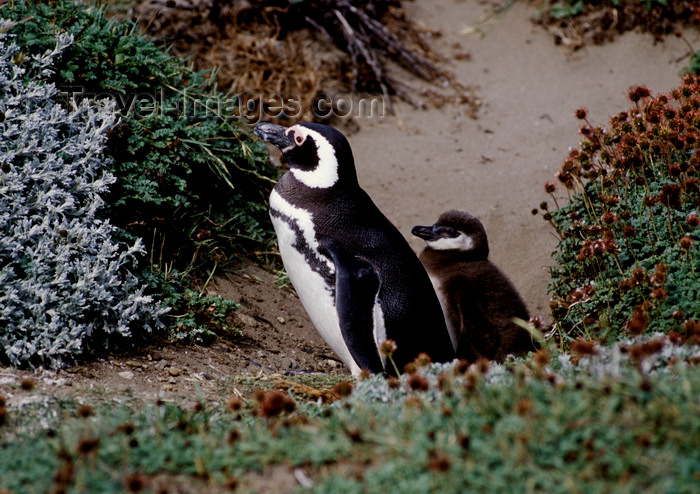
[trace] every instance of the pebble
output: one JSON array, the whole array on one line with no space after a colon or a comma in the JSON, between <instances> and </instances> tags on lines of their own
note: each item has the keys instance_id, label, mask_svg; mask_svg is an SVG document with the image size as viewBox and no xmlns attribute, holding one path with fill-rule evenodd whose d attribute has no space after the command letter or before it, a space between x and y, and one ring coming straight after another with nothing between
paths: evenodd
<instances>
[{"instance_id":1,"label":"pebble","mask_svg":"<svg viewBox=\"0 0 700 494\"><path fill-rule=\"evenodd\" d=\"M133 379L135 375L134 372L130 371L122 371L124 372L119 372L118 375L119 376L123 378L128 380L132 380Z\"/></svg>"},{"instance_id":2,"label":"pebble","mask_svg":"<svg viewBox=\"0 0 700 494\"><path fill-rule=\"evenodd\" d=\"M254 318L245 314L237 314L237 316L241 322L242 323L246 326L252 327L256 327L257 325L257 320Z\"/></svg>"},{"instance_id":3,"label":"pebble","mask_svg":"<svg viewBox=\"0 0 700 494\"><path fill-rule=\"evenodd\" d=\"M168 374L171 376L175 377L181 375L181 370L178 369L173 367L171 367L167 369Z\"/></svg>"},{"instance_id":4,"label":"pebble","mask_svg":"<svg viewBox=\"0 0 700 494\"><path fill-rule=\"evenodd\" d=\"M281 364L283 368L290 369L295 369L299 367L299 364L293 359L289 357L285 357L281 359Z\"/></svg>"},{"instance_id":5,"label":"pebble","mask_svg":"<svg viewBox=\"0 0 700 494\"><path fill-rule=\"evenodd\" d=\"M285 318L280 316L281 317L277 317L277 321L281 324L285 324L286 323L286 319Z\"/></svg>"}]
</instances>

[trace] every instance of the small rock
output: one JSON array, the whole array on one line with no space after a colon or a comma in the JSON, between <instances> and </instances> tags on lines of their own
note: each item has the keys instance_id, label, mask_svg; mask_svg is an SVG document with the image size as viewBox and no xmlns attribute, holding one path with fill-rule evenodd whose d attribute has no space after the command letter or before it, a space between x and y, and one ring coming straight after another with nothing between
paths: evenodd
<instances>
[{"instance_id":1,"label":"small rock","mask_svg":"<svg viewBox=\"0 0 700 494\"><path fill-rule=\"evenodd\" d=\"M130 371L122 371L124 372L119 372L118 375L119 376L123 378L128 380L132 380L133 379L135 375L134 372Z\"/></svg>"},{"instance_id":2,"label":"small rock","mask_svg":"<svg viewBox=\"0 0 700 494\"><path fill-rule=\"evenodd\" d=\"M280 324L284 324L286 323L286 319L283 317L279 316L278 318L277 316L277 320Z\"/></svg>"},{"instance_id":3,"label":"small rock","mask_svg":"<svg viewBox=\"0 0 700 494\"><path fill-rule=\"evenodd\" d=\"M178 369L173 367L171 367L167 369L168 374L171 376L175 377L181 375L181 370Z\"/></svg>"},{"instance_id":4,"label":"small rock","mask_svg":"<svg viewBox=\"0 0 700 494\"><path fill-rule=\"evenodd\" d=\"M299 367L298 363L293 359L289 357L285 357L281 359L281 365L283 368L290 369L295 369Z\"/></svg>"},{"instance_id":5,"label":"small rock","mask_svg":"<svg viewBox=\"0 0 700 494\"><path fill-rule=\"evenodd\" d=\"M256 327L257 325L257 320L254 318L245 314L237 314L237 316L243 325L251 327Z\"/></svg>"},{"instance_id":6,"label":"small rock","mask_svg":"<svg viewBox=\"0 0 700 494\"><path fill-rule=\"evenodd\" d=\"M143 364L140 363L132 360L128 360L130 361L126 361L125 363L127 366L139 368L143 367Z\"/></svg>"},{"instance_id":7,"label":"small rock","mask_svg":"<svg viewBox=\"0 0 700 494\"><path fill-rule=\"evenodd\" d=\"M167 367L168 363L167 361L163 359L154 365L154 368L158 370L162 370L166 368L164 367Z\"/></svg>"}]
</instances>

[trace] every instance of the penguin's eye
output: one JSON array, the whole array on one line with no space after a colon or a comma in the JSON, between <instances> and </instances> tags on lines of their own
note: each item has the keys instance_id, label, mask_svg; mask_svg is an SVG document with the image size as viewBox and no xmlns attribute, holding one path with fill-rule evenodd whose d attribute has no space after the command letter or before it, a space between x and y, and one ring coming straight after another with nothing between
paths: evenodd
<instances>
[{"instance_id":1,"label":"penguin's eye","mask_svg":"<svg viewBox=\"0 0 700 494\"><path fill-rule=\"evenodd\" d=\"M294 138L295 141L297 145L301 145L304 141L305 140L303 136L298 134L296 134Z\"/></svg>"}]
</instances>

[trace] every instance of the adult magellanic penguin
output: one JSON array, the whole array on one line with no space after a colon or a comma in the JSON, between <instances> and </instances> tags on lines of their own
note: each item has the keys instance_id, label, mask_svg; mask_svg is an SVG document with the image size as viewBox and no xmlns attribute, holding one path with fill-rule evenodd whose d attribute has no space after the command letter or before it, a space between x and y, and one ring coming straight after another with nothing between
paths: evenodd
<instances>
[{"instance_id":1,"label":"adult magellanic penguin","mask_svg":"<svg viewBox=\"0 0 700 494\"><path fill-rule=\"evenodd\" d=\"M501 361L509 354L521 354L537 348L529 332L512 322L513 316L528 321L529 315L525 304L515 288L505 275L492 263L488 260L489 248L485 229L479 219L463 211L453 210L442 214L433 226L413 226L412 234L425 240L427 244L420 257L434 285L444 311L447 326L456 342L457 357L472 361L481 357Z\"/></svg>"},{"instance_id":2,"label":"adult magellanic penguin","mask_svg":"<svg viewBox=\"0 0 700 494\"><path fill-rule=\"evenodd\" d=\"M393 340L398 348L392 358L400 370L424 351L437 363L453 360L454 352L437 297L422 265L402 235L379 210L358 183L352 151L345 137L337 130L321 124L301 123L288 128L262 122L255 127L256 136L280 148L290 168L274 188L270 197L270 212L285 269L314 325L330 346L356 376L364 369L374 373L393 373L378 348L387 339Z\"/></svg>"}]
</instances>

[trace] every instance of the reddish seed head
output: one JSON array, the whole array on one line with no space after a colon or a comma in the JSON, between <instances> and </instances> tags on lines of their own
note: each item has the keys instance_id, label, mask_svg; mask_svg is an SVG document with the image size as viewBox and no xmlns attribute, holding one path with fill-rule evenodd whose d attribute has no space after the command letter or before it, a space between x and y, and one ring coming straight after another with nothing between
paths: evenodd
<instances>
[{"instance_id":1,"label":"reddish seed head","mask_svg":"<svg viewBox=\"0 0 700 494\"><path fill-rule=\"evenodd\" d=\"M440 473L445 472L450 470L451 466L451 461L448 457L441 455L436 456L429 462L428 467L432 471Z\"/></svg>"},{"instance_id":2,"label":"reddish seed head","mask_svg":"<svg viewBox=\"0 0 700 494\"><path fill-rule=\"evenodd\" d=\"M470 436L465 434L460 434L457 438L457 442L461 448L466 450L469 449L470 443Z\"/></svg>"},{"instance_id":3,"label":"reddish seed head","mask_svg":"<svg viewBox=\"0 0 700 494\"><path fill-rule=\"evenodd\" d=\"M556 185L554 181L547 181L544 186L546 194L547 193L554 193L556 190Z\"/></svg>"},{"instance_id":4,"label":"reddish seed head","mask_svg":"<svg viewBox=\"0 0 700 494\"><path fill-rule=\"evenodd\" d=\"M630 238L635 236L636 234L636 229L630 226L624 226L622 229L623 236L626 238Z\"/></svg>"},{"instance_id":5,"label":"reddish seed head","mask_svg":"<svg viewBox=\"0 0 700 494\"><path fill-rule=\"evenodd\" d=\"M262 416L268 418L275 417L284 412L291 413L295 408L296 404L288 395L275 391L267 391L264 397L260 404L259 413Z\"/></svg>"},{"instance_id":6,"label":"reddish seed head","mask_svg":"<svg viewBox=\"0 0 700 494\"><path fill-rule=\"evenodd\" d=\"M523 398L517 403L516 408L516 413L521 416L525 416L529 415L533 408L533 403L531 399L527 398Z\"/></svg>"},{"instance_id":7,"label":"reddish seed head","mask_svg":"<svg viewBox=\"0 0 700 494\"><path fill-rule=\"evenodd\" d=\"M419 367L423 367L427 366L431 364L431 359L429 355L427 353L421 352L415 360L416 365Z\"/></svg>"},{"instance_id":8,"label":"reddish seed head","mask_svg":"<svg viewBox=\"0 0 700 494\"><path fill-rule=\"evenodd\" d=\"M25 391L30 391L34 389L36 385L36 382L31 378L25 378L21 380L20 385L21 389Z\"/></svg>"},{"instance_id":9,"label":"reddish seed head","mask_svg":"<svg viewBox=\"0 0 700 494\"><path fill-rule=\"evenodd\" d=\"M459 359L455 365L454 370L454 374L457 375L462 375L466 373L469 367L469 362L465 359Z\"/></svg>"},{"instance_id":10,"label":"reddish seed head","mask_svg":"<svg viewBox=\"0 0 700 494\"><path fill-rule=\"evenodd\" d=\"M86 455L97 449L99 445L99 439L93 438L87 438L82 440L78 443L77 452L81 455Z\"/></svg>"},{"instance_id":11,"label":"reddish seed head","mask_svg":"<svg viewBox=\"0 0 700 494\"><path fill-rule=\"evenodd\" d=\"M643 86L638 86L629 90L628 97L632 102L636 103L642 99L650 96L650 91L647 87Z\"/></svg>"},{"instance_id":12,"label":"reddish seed head","mask_svg":"<svg viewBox=\"0 0 700 494\"><path fill-rule=\"evenodd\" d=\"M346 397L352 394L353 390L353 384L349 381L342 381L335 385L333 389L334 393L341 397Z\"/></svg>"},{"instance_id":13,"label":"reddish seed head","mask_svg":"<svg viewBox=\"0 0 700 494\"><path fill-rule=\"evenodd\" d=\"M228 434L227 438L227 442L230 446L231 445L235 443L239 440L241 436L240 432L236 429L231 429Z\"/></svg>"},{"instance_id":14,"label":"reddish seed head","mask_svg":"<svg viewBox=\"0 0 700 494\"><path fill-rule=\"evenodd\" d=\"M533 360L538 367L542 368L548 365L550 361L550 353L543 349L538 349L533 356Z\"/></svg>"},{"instance_id":15,"label":"reddish seed head","mask_svg":"<svg viewBox=\"0 0 700 494\"><path fill-rule=\"evenodd\" d=\"M397 349L396 343L392 339L387 339L381 344L380 349L381 354L387 357L391 357Z\"/></svg>"},{"instance_id":16,"label":"reddish seed head","mask_svg":"<svg viewBox=\"0 0 700 494\"><path fill-rule=\"evenodd\" d=\"M607 212L602 215L601 220L605 225L611 225L617 222L617 216L615 213L611 212Z\"/></svg>"},{"instance_id":17,"label":"reddish seed head","mask_svg":"<svg viewBox=\"0 0 700 494\"><path fill-rule=\"evenodd\" d=\"M223 485L224 488L231 491L234 491L238 489L239 483L238 479L235 477L231 477L227 478Z\"/></svg>"},{"instance_id":18,"label":"reddish seed head","mask_svg":"<svg viewBox=\"0 0 700 494\"><path fill-rule=\"evenodd\" d=\"M646 342L642 344L642 350L645 355L653 355L659 353L664 348L665 344L664 339L655 339Z\"/></svg>"},{"instance_id":19,"label":"reddish seed head","mask_svg":"<svg viewBox=\"0 0 700 494\"><path fill-rule=\"evenodd\" d=\"M575 115L576 118L581 120L586 119L588 112L588 111L585 107L581 107L577 109L576 108Z\"/></svg>"},{"instance_id":20,"label":"reddish seed head","mask_svg":"<svg viewBox=\"0 0 700 494\"><path fill-rule=\"evenodd\" d=\"M692 227L696 227L700 225L700 217L696 212L692 212L686 216L686 224Z\"/></svg>"},{"instance_id":21,"label":"reddish seed head","mask_svg":"<svg viewBox=\"0 0 700 494\"><path fill-rule=\"evenodd\" d=\"M138 474L130 474L125 480L125 485L127 492L140 492L146 488L148 480L146 476Z\"/></svg>"},{"instance_id":22,"label":"reddish seed head","mask_svg":"<svg viewBox=\"0 0 700 494\"><path fill-rule=\"evenodd\" d=\"M417 373L410 375L407 383L410 388L415 391L425 391L429 389L429 383L427 379L423 376Z\"/></svg>"},{"instance_id":23,"label":"reddish seed head","mask_svg":"<svg viewBox=\"0 0 700 494\"><path fill-rule=\"evenodd\" d=\"M681 321L685 318L685 314L684 311L680 310L676 310L672 312L671 317L675 320L680 322Z\"/></svg>"},{"instance_id":24,"label":"reddish seed head","mask_svg":"<svg viewBox=\"0 0 700 494\"><path fill-rule=\"evenodd\" d=\"M417 371L417 367L415 363L416 362L410 362L405 365L404 369L404 373L410 375L415 374Z\"/></svg>"},{"instance_id":25,"label":"reddish seed head","mask_svg":"<svg viewBox=\"0 0 700 494\"><path fill-rule=\"evenodd\" d=\"M657 288L653 290L652 291L650 295L652 299L657 300L664 300L666 299L668 294L664 288Z\"/></svg>"},{"instance_id":26,"label":"reddish seed head","mask_svg":"<svg viewBox=\"0 0 700 494\"><path fill-rule=\"evenodd\" d=\"M680 245L681 249L686 250L686 251L690 249L693 243L693 239L689 236L685 236L681 238L679 242L679 247Z\"/></svg>"},{"instance_id":27,"label":"reddish seed head","mask_svg":"<svg viewBox=\"0 0 700 494\"><path fill-rule=\"evenodd\" d=\"M571 343L571 351L579 356L597 355L598 351L594 342L589 340L578 339Z\"/></svg>"},{"instance_id":28,"label":"reddish seed head","mask_svg":"<svg viewBox=\"0 0 700 494\"><path fill-rule=\"evenodd\" d=\"M85 418L90 417L93 413L93 407L87 404L84 404L79 407L77 411L77 415L82 418Z\"/></svg>"},{"instance_id":29,"label":"reddish seed head","mask_svg":"<svg viewBox=\"0 0 700 494\"><path fill-rule=\"evenodd\" d=\"M630 332L634 335L638 335L643 333L649 321L648 315L643 311L639 309L636 309L630 318L627 323L627 327Z\"/></svg>"},{"instance_id":30,"label":"reddish seed head","mask_svg":"<svg viewBox=\"0 0 700 494\"><path fill-rule=\"evenodd\" d=\"M243 402L241 398L233 396L228 402L227 405L227 411L235 413L240 412L243 406Z\"/></svg>"}]
</instances>

